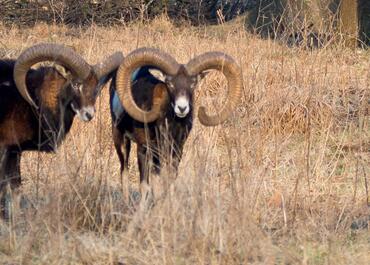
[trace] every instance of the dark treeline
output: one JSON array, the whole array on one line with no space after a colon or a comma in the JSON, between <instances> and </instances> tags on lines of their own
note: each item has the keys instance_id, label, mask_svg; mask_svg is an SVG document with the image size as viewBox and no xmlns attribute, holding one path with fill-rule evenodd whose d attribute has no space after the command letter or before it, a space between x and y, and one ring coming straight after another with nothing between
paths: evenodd
<instances>
[{"instance_id":1,"label":"dark treeline","mask_svg":"<svg viewBox=\"0 0 370 265\"><path fill-rule=\"evenodd\" d=\"M69 25L87 26L93 23L100 25L110 25L130 22L140 19L149 20L161 14L167 14L175 23L190 22L194 25L215 24L231 20L238 16L244 16L246 28L255 31L265 37L273 37L288 32L287 36L299 39L300 35L294 36L297 32L307 31L320 33L329 31L329 29L337 26L335 21L338 16L338 7L341 0L315 0L310 1L300 0L212 0L208 1L198 0L51 0L0 0L0 20L5 24L32 25L38 22L55 23L61 23ZM370 0L360 0L358 5L360 26L360 37L364 43L370 44Z\"/></svg>"},{"instance_id":2,"label":"dark treeline","mask_svg":"<svg viewBox=\"0 0 370 265\"><path fill-rule=\"evenodd\" d=\"M207 23L217 23L218 19L217 11L221 9L227 21L236 16L254 8L258 5L259 0L212 0L214 1L174 0L56 0L52 1L48 0L0 0L1 6L0 13L1 19L7 23L27 24L34 23L38 21L49 22L63 23L75 25L88 25L93 22L102 25L106 25L132 21L138 19L149 19L161 14L165 13L179 21L190 21L196 25Z\"/></svg>"}]
</instances>

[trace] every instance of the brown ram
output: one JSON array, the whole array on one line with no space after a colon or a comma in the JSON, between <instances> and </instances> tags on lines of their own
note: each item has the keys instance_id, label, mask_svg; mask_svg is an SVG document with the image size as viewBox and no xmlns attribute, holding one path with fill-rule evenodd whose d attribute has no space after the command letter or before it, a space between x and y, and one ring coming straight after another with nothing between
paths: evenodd
<instances>
[{"instance_id":1,"label":"brown ram","mask_svg":"<svg viewBox=\"0 0 370 265\"><path fill-rule=\"evenodd\" d=\"M10 202L10 196L6 188L9 184L11 191L20 186L21 182L20 165L22 151L42 151L47 152L54 151L70 130L75 114L84 121L88 121L93 118L95 110L94 106L99 90L102 84L98 82L119 66L123 59L122 53L116 53L97 65L91 66L73 50L64 46L55 44L39 44L25 50L17 60L0 60L0 195L1 200L0 209L3 217L9 218ZM39 67L36 71L30 67L42 61L53 61L64 67Z\"/></svg>"}]
</instances>

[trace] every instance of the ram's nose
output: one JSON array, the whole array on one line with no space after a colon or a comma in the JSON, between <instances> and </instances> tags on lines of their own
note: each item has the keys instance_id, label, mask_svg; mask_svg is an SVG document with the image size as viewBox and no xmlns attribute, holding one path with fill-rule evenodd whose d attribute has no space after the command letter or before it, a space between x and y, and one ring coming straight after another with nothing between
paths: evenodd
<instances>
[{"instance_id":1,"label":"ram's nose","mask_svg":"<svg viewBox=\"0 0 370 265\"><path fill-rule=\"evenodd\" d=\"M177 116L181 118L184 118L188 114L190 109L189 102L188 98L184 97L179 97L175 102L174 106L175 104L174 110Z\"/></svg>"},{"instance_id":2,"label":"ram's nose","mask_svg":"<svg viewBox=\"0 0 370 265\"><path fill-rule=\"evenodd\" d=\"M93 117L93 115L89 113L86 113L85 116L87 121L90 121Z\"/></svg>"},{"instance_id":3,"label":"ram's nose","mask_svg":"<svg viewBox=\"0 0 370 265\"><path fill-rule=\"evenodd\" d=\"M178 108L180 112L180 113L184 113L187 109L187 106L184 107L178 106Z\"/></svg>"},{"instance_id":4,"label":"ram's nose","mask_svg":"<svg viewBox=\"0 0 370 265\"><path fill-rule=\"evenodd\" d=\"M95 114L95 108L93 106L89 106L87 107L83 107L80 112L80 116L79 114L81 120L86 121L84 122L90 121L92 120Z\"/></svg>"}]
</instances>

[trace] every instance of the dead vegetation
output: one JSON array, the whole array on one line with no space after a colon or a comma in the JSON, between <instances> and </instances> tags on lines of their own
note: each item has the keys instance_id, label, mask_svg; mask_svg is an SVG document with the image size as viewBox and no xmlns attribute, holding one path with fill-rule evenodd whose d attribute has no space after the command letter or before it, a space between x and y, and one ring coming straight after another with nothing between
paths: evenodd
<instances>
[{"instance_id":1,"label":"dead vegetation","mask_svg":"<svg viewBox=\"0 0 370 265\"><path fill-rule=\"evenodd\" d=\"M210 50L222 50L236 58L242 67L244 75L244 92L241 104L229 121L217 128L201 127L197 121L185 148L178 178L174 180L170 168L159 177L153 176L156 204L150 211L132 211L126 202L118 173L119 164L111 142L110 115L108 109L108 92L106 88L98 103L99 113L90 124L75 123L69 136L56 155L26 154L22 167L24 181L23 192L33 203L26 212L19 211L10 225L0 223L0 264L367 264L369 258L369 229L350 229L354 220L364 220L358 228L366 227L369 214L369 174L370 156L369 93L370 83L368 51L354 51L337 45L314 51L286 47L270 40L261 40L241 30L227 32L220 37L213 28L210 32L189 27L176 28L165 18L161 17L149 24L134 24L130 26L105 28L93 26L83 30L61 26L38 25L32 29L22 30L15 27L0 27L1 48L5 57L16 56L26 47L44 41L63 43L73 47L91 63L117 50L122 50L125 54L140 46L150 46L160 48L170 53L182 63L194 55ZM196 99L211 108L223 100L225 79L211 73L202 83ZM130 175L138 175L134 154L130 162Z\"/></svg>"},{"instance_id":2,"label":"dead vegetation","mask_svg":"<svg viewBox=\"0 0 370 265\"><path fill-rule=\"evenodd\" d=\"M155 1L149 0L21 0L17 1L9 0L0 0L1 7L0 12L1 21L7 25L16 25L27 27L40 23L66 24L71 26L86 27L95 24L100 26L121 25L126 25L136 21L151 20L160 15L166 14L177 26L186 23L194 25L217 25L236 20L244 19L244 26L248 31L256 33L265 38L272 38L281 40L291 45L298 46L303 44L310 48L319 48L344 39L348 45L353 46L360 44L364 47L370 43L370 2L366 0L249 0L224 0L202 1L185 0L177 1L159 0ZM339 40L334 38L338 31L342 33Z\"/></svg>"}]
</instances>

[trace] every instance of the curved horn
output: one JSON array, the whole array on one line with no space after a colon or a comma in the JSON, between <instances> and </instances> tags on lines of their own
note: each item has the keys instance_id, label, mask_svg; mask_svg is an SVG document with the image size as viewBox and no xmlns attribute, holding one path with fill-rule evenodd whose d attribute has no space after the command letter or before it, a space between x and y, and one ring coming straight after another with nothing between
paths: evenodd
<instances>
[{"instance_id":1,"label":"curved horn","mask_svg":"<svg viewBox=\"0 0 370 265\"><path fill-rule=\"evenodd\" d=\"M139 48L128 55L118 69L116 81L116 89L122 104L131 117L138 121L147 123L155 121L160 115L161 108L165 103L166 97L153 101L153 105L151 111L144 111L138 107L133 98L131 88L131 76L133 71L142 66L149 65L158 68L169 75L175 75L177 72L180 66L172 56L157 49L151 48Z\"/></svg>"},{"instance_id":2,"label":"curved horn","mask_svg":"<svg viewBox=\"0 0 370 265\"><path fill-rule=\"evenodd\" d=\"M74 75L83 80L87 78L91 72L91 68L89 64L86 63L84 59L73 50L62 45L54 44L44 44L46 43L33 46L25 50L18 58L15 65L14 70L14 80L19 91L23 98L32 105L37 108L37 106L30 96L26 84L26 77L27 73L31 66L37 63L44 61L55 61L63 65L71 71Z\"/></svg>"},{"instance_id":3,"label":"curved horn","mask_svg":"<svg viewBox=\"0 0 370 265\"><path fill-rule=\"evenodd\" d=\"M185 66L190 75L197 75L203 71L210 69L213 69L221 71L227 79L228 83L228 95L226 105L225 103L223 107L217 114L210 116L207 114L204 106L199 107L198 116L199 120L203 125L208 126L214 126L224 122L235 108L240 100L243 85L241 69L236 63L233 58L223 53L219 52L207 52L190 60L186 66Z\"/></svg>"},{"instance_id":4,"label":"curved horn","mask_svg":"<svg viewBox=\"0 0 370 265\"><path fill-rule=\"evenodd\" d=\"M98 79L99 80L120 66L124 59L123 53L121 52L116 52L101 62L93 66L93 70Z\"/></svg>"}]
</instances>

